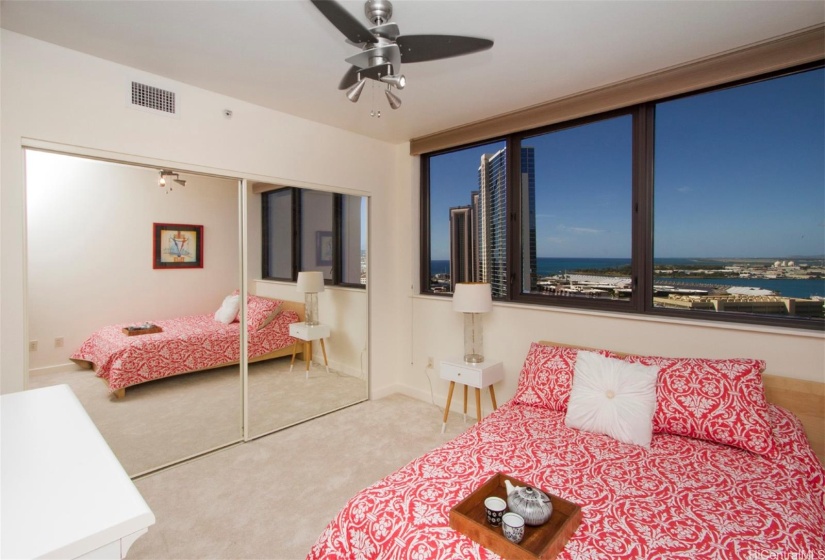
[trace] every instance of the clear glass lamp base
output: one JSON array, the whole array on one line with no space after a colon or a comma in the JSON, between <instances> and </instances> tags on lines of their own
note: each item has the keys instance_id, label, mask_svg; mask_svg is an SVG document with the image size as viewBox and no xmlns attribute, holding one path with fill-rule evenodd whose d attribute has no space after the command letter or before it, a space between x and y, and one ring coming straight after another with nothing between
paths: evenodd
<instances>
[{"instance_id":1,"label":"clear glass lamp base","mask_svg":"<svg viewBox=\"0 0 825 560\"><path fill-rule=\"evenodd\" d=\"M465 363L476 364L484 361L483 350L483 334L481 313L464 313L464 359Z\"/></svg>"},{"instance_id":2,"label":"clear glass lamp base","mask_svg":"<svg viewBox=\"0 0 825 560\"><path fill-rule=\"evenodd\" d=\"M319 324L318 315L318 298L317 293L305 293L305 323L309 326L314 326Z\"/></svg>"}]
</instances>

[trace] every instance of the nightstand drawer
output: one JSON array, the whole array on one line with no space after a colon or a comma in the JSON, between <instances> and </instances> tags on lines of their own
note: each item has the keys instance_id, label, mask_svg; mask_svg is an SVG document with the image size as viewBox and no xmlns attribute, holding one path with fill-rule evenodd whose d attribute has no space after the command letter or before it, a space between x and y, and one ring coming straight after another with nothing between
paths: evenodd
<instances>
[{"instance_id":1,"label":"nightstand drawer","mask_svg":"<svg viewBox=\"0 0 825 560\"><path fill-rule=\"evenodd\" d=\"M499 362L494 363L489 361L474 365L468 364L458 360L445 360L440 363L440 377L445 380L463 384L473 387L479 388L483 388L504 379L504 375L503 363Z\"/></svg>"},{"instance_id":2,"label":"nightstand drawer","mask_svg":"<svg viewBox=\"0 0 825 560\"><path fill-rule=\"evenodd\" d=\"M317 325L308 325L304 322L297 323L293 323L289 325L289 332L290 336L306 341L322 339L330 337L330 329L328 325L319 324Z\"/></svg>"},{"instance_id":3,"label":"nightstand drawer","mask_svg":"<svg viewBox=\"0 0 825 560\"><path fill-rule=\"evenodd\" d=\"M482 371L478 369L458 367L451 365L442 363L441 368L441 377L446 380L464 384L475 387L481 387L482 377Z\"/></svg>"}]
</instances>

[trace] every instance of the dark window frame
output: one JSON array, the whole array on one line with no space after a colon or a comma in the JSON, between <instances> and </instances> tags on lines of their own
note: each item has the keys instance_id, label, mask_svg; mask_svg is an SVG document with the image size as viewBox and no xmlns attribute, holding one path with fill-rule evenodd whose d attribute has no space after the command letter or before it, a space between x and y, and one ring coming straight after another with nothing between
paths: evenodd
<instances>
[{"instance_id":1,"label":"dark window frame","mask_svg":"<svg viewBox=\"0 0 825 560\"><path fill-rule=\"evenodd\" d=\"M430 261L431 247L429 185L429 158L494 142L506 141L508 174L507 197L508 210L507 247L507 276L510 284L507 296L497 301L551 307L571 308L681 319L816 330L825 330L825 320L794 317L693 310L682 310L654 306L653 293L653 227L655 106L660 103L740 86L812 70L825 68L825 59L814 62L698 90L532 129L516 131L505 136L488 139L421 155L420 223L420 294L442 297L452 296L430 291ZM629 113L633 118L632 135L631 280L634 286L630 302L521 293L522 280L521 263L521 191L519 179L521 143L525 138L608 119Z\"/></svg>"},{"instance_id":2,"label":"dark window frame","mask_svg":"<svg viewBox=\"0 0 825 560\"><path fill-rule=\"evenodd\" d=\"M262 225L262 258L261 279L266 280L296 282L302 258L301 251L302 247L301 238L302 227L301 210L301 192L306 189L295 187L284 187L279 189L261 193ZM282 192L288 189L291 193L291 218L292 222L291 235L292 256L291 269L291 277L276 277L268 275L269 269L269 194L276 192ZM333 196L332 211L333 253L332 279L324 279L324 285L366 289L366 284L344 282L342 278L343 262L342 239L341 229L344 225L343 214L343 194L337 193L326 193Z\"/></svg>"}]
</instances>

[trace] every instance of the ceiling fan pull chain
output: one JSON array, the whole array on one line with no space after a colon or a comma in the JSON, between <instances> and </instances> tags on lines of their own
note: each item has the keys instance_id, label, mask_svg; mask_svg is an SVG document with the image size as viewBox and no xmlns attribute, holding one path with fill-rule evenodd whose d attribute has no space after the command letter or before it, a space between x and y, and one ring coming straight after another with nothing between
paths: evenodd
<instances>
[{"instance_id":1,"label":"ceiling fan pull chain","mask_svg":"<svg viewBox=\"0 0 825 560\"><path fill-rule=\"evenodd\" d=\"M375 87L374 81L371 85L371 100L372 108L370 112L371 117L381 118L381 114L380 110L376 111L375 108L375 93L374 95Z\"/></svg>"}]
</instances>

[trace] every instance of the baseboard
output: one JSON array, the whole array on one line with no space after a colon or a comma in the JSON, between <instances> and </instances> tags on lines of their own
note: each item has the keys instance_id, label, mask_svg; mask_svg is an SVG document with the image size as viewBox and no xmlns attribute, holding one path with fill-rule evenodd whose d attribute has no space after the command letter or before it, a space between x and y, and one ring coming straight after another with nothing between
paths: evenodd
<instances>
[{"instance_id":1,"label":"baseboard","mask_svg":"<svg viewBox=\"0 0 825 560\"><path fill-rule=\"evenodd\" d=\"M389 396L393 394L404 394L404 386L396 384L392 384L384 387L378 388L371 387L370 392L370 399L375 400L383 398Z\"/></svg>"},{"instance_id":2,"label":"baseboard","mask_svg":"<svg viewBox=\"0 0 825 560\"><path fill-rule=\"evenodd\" d=\"M62 364L30 369L29 372L29 376L57 373L68 371L80 371L85 369L72 362Z\"/></svg>"},{"instance_id":3,"label":"baseboard","mask_svg":"<svg viewBox=\"0 0 825 560\"><path fill-rule=\"evenodd\" d=\"M361 372L360 368L350 366L350 365L331 360L329 363L329 368L334 371L342 374L362 379L366 376ZM312 363L317 366L324 367L323 357L318 358L315 354L313 357Z\"/></svg>"}]
</instances>

